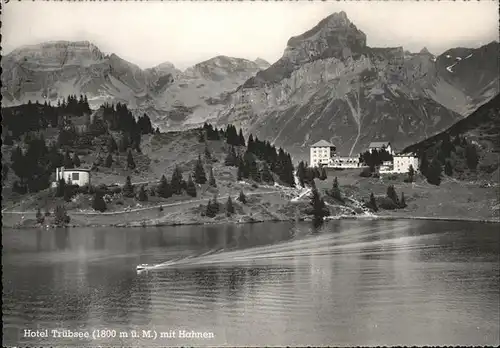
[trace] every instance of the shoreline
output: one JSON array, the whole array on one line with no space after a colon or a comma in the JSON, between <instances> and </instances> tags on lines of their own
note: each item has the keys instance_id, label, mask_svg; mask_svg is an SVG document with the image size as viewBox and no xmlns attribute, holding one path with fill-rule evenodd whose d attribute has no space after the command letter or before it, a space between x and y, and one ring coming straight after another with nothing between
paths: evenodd
<instances>
[{"instance_id":1,"label":"shoreline","mask_svg":"<svg viewBox=\"0 0 500 348\"><path fill-rule=\"evenodd\" d=\"M241 217L237 220L227 220L201 221L187 221L159 222L139 220L122 223L96 224L70 224L66 226L42 225L37 224L29 225L15 225L9 226L2 223L2 227L16 229L32 229L75 228L133 228L140 227L144 228L159 227L201 225L253 224L267 222L308 222L313 220L309 216L297 218L281 218L275 217L267 219L256 219L249 217ZM437 221L462 222L470 222L494 224L500 224L500 219L482 219L472 218L427 216L391 215L339 215L325 217L325 222L336 220L382 220L386 221L395 220L414 220Z\"/></svg>"}]
</instances>

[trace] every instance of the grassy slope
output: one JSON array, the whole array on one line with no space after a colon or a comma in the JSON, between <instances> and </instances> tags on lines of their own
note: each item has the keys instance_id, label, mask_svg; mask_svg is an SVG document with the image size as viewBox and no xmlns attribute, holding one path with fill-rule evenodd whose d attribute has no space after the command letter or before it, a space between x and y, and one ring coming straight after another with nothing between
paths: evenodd
<instances>
[{"instance_id":1,"label":"grassy slope","mask_svg":"<svg viewBox=\"0 0 500 348\"><path fill-rule=\"evenodd\" d=\"M293 205L283 196L284 192L298 191L264 184L252 185L253 181L237 182L237 168L224 166L224 161L228 147L223 141L209 141L208 146L212 155L213 161L206 161L204 157L205 143L198 143L198 133L194 131L166 133L144 136L142 140L142 154L133 153L137 167L134 171L126 169L126 155L114 156L118 161L110 168L99 166L98 171L92 173L91 181L93 185L118 183L122 185L126 176L130 175L133 183L140 183L148 188L154 186L163 173L170 180L174 166L179 165L185 180L192 171L199 154L205 163L206 172L208 178L208 168L211 164L218 188L209 187L208 184L197 185L198 193L196 199L185 194L165 199L155 196L149 196L147 202L139 202L134 198L127 198L120 194L113 195L107 206L108 210L105 214L95 213L91 207L93 195L78 194L71 202L67 203L53 196L53 191L47 190L35 194L22 196L12 195L8 201L3 204L3 209L24 212L26 214L4 214L4 225L11 226L19 223L24 215L24 225L31 225L34 220L34 213L37 208L53 210L56 205L65 204L71 217L71 224L80 225L97 225L142 224L144 220L151 224L166 224L220 221L227 220L223 208L229 194L232 198L237 213L231 218L232 221L253 220L281 220L289 218L289 214L295 214L295 209L282 210L285 205ZM214 219L202 218L200 204L205 204L217 194L222 209L220 216ZM80 156L82 163L89 164L95 161L99 152L97 148ZM248 203L243 205L235 201L241 189L248 195ZM164 210L158 210L161 204Z\"/></svg>"},{"instance_id":2,"label":"grassy slope","mask_svg":"<svg viewBox=\"0 0 500 348\"><path fill-rule=\"evenodd\" d=\"M317 186L320 190L330 188L332 184L333 177L337 176L342 193L359 201L368 201L371 191L378 199L386 196L387 187L393 184L399 197L403 191L407 205L406 209L388 210L378 210L377 215L405 217L409 216L422 217L429 217L483 219L499 219L500 186L488 186L483 183L459 181L452 178L445 177L440 186L435 186L426 182L425 178L417 176L415 183L407 183L403 181L406 175L384 175L379 178L363 178L359 176L359 170L345 170L341 171L331 171L328 180L322 181L316 180Z\"/></svg>"}]
</instances>

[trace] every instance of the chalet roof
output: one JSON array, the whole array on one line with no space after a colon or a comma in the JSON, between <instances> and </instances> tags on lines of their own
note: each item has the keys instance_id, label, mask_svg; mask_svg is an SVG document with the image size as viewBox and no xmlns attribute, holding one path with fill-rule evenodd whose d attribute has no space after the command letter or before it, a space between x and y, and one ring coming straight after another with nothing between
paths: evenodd
<instances>
[{"instance_id":1,"label":"chalet roof","mask_svg":"<svg viewBox=\"0 0 500 348\"><path fill-rule=\"evenodd\" d=\"M332 147L336 145L333 145L333 144L329 142L324 140L321 140L316 143L310 146L313 147Z\"/></svg>"},{"instance_id":2,"label":"chalet roof","mask_svg":"<svg viewBox=\"0 0 500 348\"><path fill-rule=\"evenodd\" d=\"M64 172L90 172L91 170L91 168L80 167L78 168L66 168L62 167L58 169L64 169Z\"/></svg>"},{"instance_id":3,"label":"chalet roof","mask_svg":"<svg viewBox=\"0 0 500 348\"><path fill-rule=\"evenodd\" d=\"M369 146L369 148L379 148L386 147L391 144L389 143L391 142L371 142Z\"/></svg>"}]
</instances>

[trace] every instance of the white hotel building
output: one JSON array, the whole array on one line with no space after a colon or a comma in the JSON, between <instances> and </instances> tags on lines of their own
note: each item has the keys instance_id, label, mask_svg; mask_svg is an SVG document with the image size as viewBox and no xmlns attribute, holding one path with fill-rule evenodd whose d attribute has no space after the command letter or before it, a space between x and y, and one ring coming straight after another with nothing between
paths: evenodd
<instances>
[{"instance_id":1,"label":"white hotel building","mask_svg":"<svg viewBox=\"0 0 500 348\"><path fill-rule=\"evenodd\" d=\"M394 155L393 160L393 172L396 173L406 173L410 170L409 169L411 165L415 171L418 171L419 167L419 160L417 156L415 154L411 153L406 153L408 154L400 154Z\"/></svg>"},{"instance_id":2,"label":"white hotel building","mask_svg":"<svg viewBox=\"0 0 500 348\"><path fill-rule=\"evenodd\" d=\"M324 140L321 140L314 144L310 148L310 167L317 167L320 165L327 166L331 163L331 159L336 155L336 149L335 145L331 144L331 143Z\"/></svg>"}]
</instances>

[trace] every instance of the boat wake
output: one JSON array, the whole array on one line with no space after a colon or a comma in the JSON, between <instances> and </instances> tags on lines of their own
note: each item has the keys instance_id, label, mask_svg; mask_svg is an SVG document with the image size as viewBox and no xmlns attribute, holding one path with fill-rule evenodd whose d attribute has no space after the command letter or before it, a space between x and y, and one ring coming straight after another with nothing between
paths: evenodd
<instances>
[{"instance_id":1,"label":"boat wake","mask_svg":"<svg viewBox=\"0 0 500 348\"><path fill-rule=\"evenodd\" d=\"M145 270L179 269L205 266L236 265L252 265L261 264L297 262L297 258L303 257L345 254L361 254L388 253L424 247L426 246L418 241L432 235L405 236L400 233L407 229L407 226L396 226L382 231L368 228L354 230L349 230L349 233L328 233L317 235L312 235L271 245L259 246L246 249L228 250L221 249L217 250L212 250L203 254L176 259L150 266L145 267Z\"/></svg>"}]
</instances>

